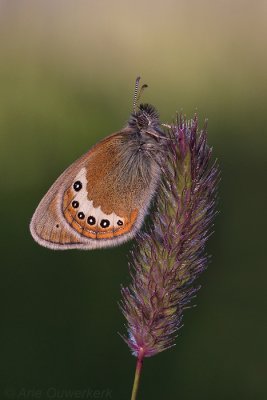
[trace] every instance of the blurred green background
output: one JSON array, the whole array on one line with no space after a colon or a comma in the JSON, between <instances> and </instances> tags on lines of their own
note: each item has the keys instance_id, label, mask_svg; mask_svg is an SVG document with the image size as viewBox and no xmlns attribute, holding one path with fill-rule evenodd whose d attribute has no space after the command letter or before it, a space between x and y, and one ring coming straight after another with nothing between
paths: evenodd
<instances>
[{"instance_id":1,"label":"blurred green background","mask_svg":"<svg viewBox=\"0 0 267 400\"><path fill-rule=\"evenodd\" d=\"M266 399L266 299L265 226L263 220L266 202L266 175L267 1L251 1L173 0L157 1L81 0L49 1L0 0L0 141L1 201L1 345L0 399L66 398L63 390L104 390L102 397L78 394L76 398L98 398L129 399L136 361L117 333L123 331L124 321L117 304L120 298L120 285L129 283L127 260L130 244L108 250L55 252L38 246L31 238L28 227L31 216L40 199L60 173L99 139L121 128L126 122L131 111L134 80L140 74L149 87L142 99L154 104L160 111L162 121L172 121L176 111L182 110L190 118L197 109L202 123L205 117L209 117L209 140L221 165L223 178L220 187L220 214L216 221L215 234L209 242L208 250L213 256L211 264L200 280L202 287L196 300L198 307L187 311L175 348L145 361L139 399Z\"/></svg>"}]
</instances>

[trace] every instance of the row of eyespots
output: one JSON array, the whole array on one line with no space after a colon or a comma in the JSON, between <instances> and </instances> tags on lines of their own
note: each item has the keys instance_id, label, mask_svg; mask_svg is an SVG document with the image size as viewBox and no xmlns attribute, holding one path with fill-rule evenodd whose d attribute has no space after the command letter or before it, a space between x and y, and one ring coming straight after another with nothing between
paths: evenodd
<instances>
[{"instance_id":1,"label":"row of eyespots","mask_svg":"<svg viewBox=\"0 0 267 400\"><path fill-rule=\"evenodd\" d=\"M102 219L100 223L100 226L103 228L108 228L110 225L110 221L107 219ZM89 216L87 219L88 224L91 225L91 226L96 224L96 220L94 216ZM77 215L80 220L82 220L86 217L85 216L83 212L79 212ZM117 224L118 226L122 226L123 225L123 221L119 220L118 219Z\"/></svg>"},{"instance_id":2,"label":"row of eyespots","mask_svg":"<svg viewBox=\"0 0 267 400\"><path fill-rule=\"evenodd\" d=\"M103 228L108 228L110 225L110 221L106 219L102 219L100 223L100 226ZM73 186L75 191L77 191L81 190L82 186L82 184L80 181L76 181ZM87 219L87 221L89 225L94 225L96 224L96 220L95 217L91 216L90 215ZM79 212L77 215L79 219L83 220L85 218L85 214L83 212ZM72 203L72 207L76 209L79 207L79 202L75 200ZM122 226L123 225L123 221L122 220L118 220L117 223L118 226Z\"/></svg>"},{"instance_id":3,"label":"row of eyespots","mask_svg":"<svg viewBox=\"0 0 267 400\"><path fill-rule=\"evenodd\" d=\"M110 221L107 219L102 219L100 223L100 226L103 228L108 228L110 225ZM90 225L94 225L96 224L96 220L94 216L89 216L87 219L88 224ZM83 212L79 212L77 215L80 220L82 220L86 217L85 216ZM118 219L117 224L118 226L122 226L123 225L123 221L119 220Z\"/></svg>"}]
</instances>

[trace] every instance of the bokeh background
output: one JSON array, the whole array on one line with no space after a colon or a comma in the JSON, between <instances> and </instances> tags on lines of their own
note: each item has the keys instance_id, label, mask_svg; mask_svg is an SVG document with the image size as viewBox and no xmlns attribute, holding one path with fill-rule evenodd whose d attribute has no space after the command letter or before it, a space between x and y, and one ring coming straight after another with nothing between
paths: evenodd
<instances>
[{"instance_id":1,"label":"bokeh background","mask_svg":"<svg viewBox=\"0 0 267 400\"><path fill-rule=\"evenodd\" d=\"M0 346L1 350L0 397L5 399L68 398L64 391L90 391L76 394L78 399L88 398L129 399L136 361L117 333L124 331L124 321L117 304L120 298L120 285L129 283L127 257L131 244L108 250L54 252L37 245L30 236L28 227L31 216L40 199L60 173L99 139L121 128L125 123L131 110L134 81L139 73L149 86L143 99L154 104L160 111L162 121L172 121L176 111L182 110L189 118L197 111L201 121L209 117L209 140L221 165L223 178L220 187L220 213L208 249L213 256L212 262L200 280L202 287L195 302L199 306L187 311L175 348L145 361L139 399L267 399L266 372L266 298L265 225L263 221L266 203L266 176L267 2L262 0L200 0L135 0L42 1L0 0L0 163L1 179L1 317ZM103 393L100 398L91 391L98 390Z\"/></svg>"}]
</instances>

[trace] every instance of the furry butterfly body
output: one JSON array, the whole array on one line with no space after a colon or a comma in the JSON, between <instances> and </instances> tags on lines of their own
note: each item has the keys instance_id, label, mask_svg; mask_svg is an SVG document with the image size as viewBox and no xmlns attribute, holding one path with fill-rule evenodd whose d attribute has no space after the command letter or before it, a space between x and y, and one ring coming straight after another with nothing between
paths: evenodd
<instances>
[{"instance_id":1,"label":"furry butterfly body","mask_svg":"<svg viewBox=\"0 0 267 400\"><path fill-rule=\"evenodd\" d=\"M140 228L147 212L158 183L160 176L160 167L164 146L164 134L161 130L158 115L154 107L147 104L141 104L138 111L134 112L125 128L101 141L75 162L58 178L41 201L32 218L30 226L30 230L33 237L39 244L52 249L92 249L117 245L132 238Z\"/></svg>"}]
</instances>

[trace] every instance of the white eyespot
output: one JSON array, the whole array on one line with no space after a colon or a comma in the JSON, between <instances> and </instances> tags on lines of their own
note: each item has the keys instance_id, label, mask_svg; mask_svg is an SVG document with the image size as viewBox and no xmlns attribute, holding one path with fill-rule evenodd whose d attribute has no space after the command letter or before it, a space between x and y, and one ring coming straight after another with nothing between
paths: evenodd
<instances>
[{"instance_id":1,"label":"white eyespot","mask_svg":"<svg viewBox=\"0 0 267 400\"><path fill-rule=\"evenodd\" d=\"M107 219L102 219L100 223L100 225L102 228L106 228L110 226L110 221Z\"/></svg>"},{"instance_id":2,"label":"white eyespot","mask_svg":"<svg viewBox=\"0 0 267 400\"><path fill-rule=\"evenodd\" d=\"M94 225L96 224L96 220L94 216L93 217L92 215L88 217L87 220L88 224L93 226Z\"/></svg>"}]
</instances>

